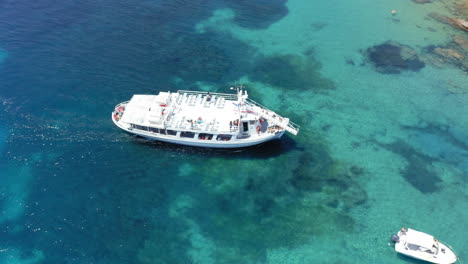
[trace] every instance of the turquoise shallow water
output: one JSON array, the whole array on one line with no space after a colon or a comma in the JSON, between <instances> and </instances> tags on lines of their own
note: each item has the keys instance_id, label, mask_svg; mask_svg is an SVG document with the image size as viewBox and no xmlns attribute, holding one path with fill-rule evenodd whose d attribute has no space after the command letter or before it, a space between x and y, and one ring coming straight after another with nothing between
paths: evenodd
<instances>
[{"instance_id":1,"label":"turquoise shallow water","mask_svg":"<svg viewBox=\"0 0 468 264\"><path fill-rule=\"evenodd\" d=\"M100 0L79 3L48 1L34 4L6 3L0 13L0 48L9 56L0 56L0 178L0 262L12 264L37 263L295 263L421 263L398 255L388 245L390 235L405 226L430 233L452 245L462 259L467 259L468 184L468 77L461 68L437 62L429 47L446 47L453 36L464 33L427 17L431 11L449 15L444 2L421 5L408 1L339 1L313 2L300 0L280 1L115 1ZM195 89L223 91L236 81L245 83L251 98L289 117L302 127L298 136L287 135L278 141L243 150L225 151L190 148L151 142L125 134L111 123L110 114L112 107L135 93L155 93L162 90ZM389 74L378 72L366 55L369 48L391 40L411 48L425 67Z\"/></svg>"}]
</instances>

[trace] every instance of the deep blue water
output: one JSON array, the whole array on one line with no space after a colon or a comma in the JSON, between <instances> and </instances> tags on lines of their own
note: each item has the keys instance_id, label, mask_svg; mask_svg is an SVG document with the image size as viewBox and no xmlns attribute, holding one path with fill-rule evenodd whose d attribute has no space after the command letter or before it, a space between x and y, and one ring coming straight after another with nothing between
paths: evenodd
<instances>
[{"instance_id":1,"label":"deep blue water","mask_svg":"<svg viewBox=\"0 0 468 264\"><path fill-rule=\"evenodd\" d=\"M340 89L338 83L322 75L320 58L312 49L304 55L306 61L301 64L296 54L266 56L260 48L227 32L212 30L197 32L195 25L210 18L215 10L231 9L235 15L231 22L242 31L259 32L291 15L286 1L247 0L201 1L120 0L76 1L43 0L38 2L16 1L0 1L0 52L6 54L0 65L0 210L0 260L9 263L269 263L286 263L272 257L272 251L297 249L315 239L323 238L340 250L353 250L342 239L371 228L358 221L359 211L370 212L373 188L368 184L376 175L369 175L365 163L349 164L333 156L337 151L325 137L338 123L313 125L315 111L321 111L320 107L302 108L315 98L304 98L308 91L332 98L331 91ZM282 140L243 150L227 151L198 149L151 142L122 133L111 122L110 113L113 106L137 93L155 93L160 90L199 89L198 82L210 85L221 91L244 76L253 81L278 88L278 102L270 96L262 97L263 91L248 90L257 102L277 102L273 107L303 126L299 137L286 135ZM409 196L437 194L448 187L444 184L466 183L466 143L461 142L466 133L463 129L457 139L446 130L428 130L411 128L416 139L407 138L409 143L399 140L375 139L349 143L355 151L367 144L396 155L408 162L394 179L405 183L413 192ZM448 180L440 176L443 170L432 166L437 162L449 164L464 177ZM432 170L433 183L428 184L414 173ZM382 229L382 237L402 223L399 219ZM295 97L300 103L296 110L281 105ZM349 263L337 254L323 263ZM394 257L387 249L386 256L402 263L408 260ZM301 263L301 256L296 253L289 263ZM333 99L323 105L335 107ZM432 226L408 220L417 226ZM369 257L362 262L373 263L374 259ZM317 31L327 25L310 27ZM447 158L455 153L461 158Z\"/></svg>"},{"instance_id":2,"label":"deep blue water","mask_svg":"<svg viewBox=\"0 0 468 264\"><path fill-rule=\"evenodd\" d=\"M17 257L3 258L12 261L28 260L39 249L44 256L44 263L138 263L138 250L156 229L161 244L160 261L146 263L190 263L185 253L186 243L178 233L185 225L168 218L167 213L172 190L195 192L200 180L196 174L188 178L177 180L179 163L205 157L263 158L281 153L283 147L277 141L265 150L252 150L244 155L169 146L164 144L142 142L116 131L109 119L109 108L132 94L154 92L158 89L172 90L193 88L192 82L203 81L224 85L236 81L250 63L249 57L254 48L229 36L216 33L196 34L193 27L196 23L209 17L215 8L229 7L239 11L236 22L246 28L264 28L287 14L284 2L269 3L265 1L55 1L25 2L3 1L0 12L0 46L9 53L1 67L1 97L11 99L11 104L4 103L5 111L1 116L2 126L11 131L2 155L2 172L13 176L4 184L14 184L22 177L26 178L18 190L26 193L20 204L21 213L1 223L1 244ZM14 194L3 191L2 205L16 202L5 196ZM176 82L176 78L183 79L183 83ZM21 176L21 171L32 175Z\"/></svg>"}]
</instances>

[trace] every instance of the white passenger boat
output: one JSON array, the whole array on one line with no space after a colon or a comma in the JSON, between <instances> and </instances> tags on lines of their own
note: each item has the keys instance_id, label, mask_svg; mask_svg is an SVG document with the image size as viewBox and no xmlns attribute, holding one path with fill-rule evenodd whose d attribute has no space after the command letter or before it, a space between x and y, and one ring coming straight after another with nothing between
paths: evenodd
<instances>
[{"instance_id":1,"label":"white passenger boat","mask_svg":"<svg viewBox=\"0 0 468 264\"><path fill-rule=\"evenodd\" d=\"M287 131L296 136L299 131L299 127L287 118L283 117L248 98L247 91L243 91L241 87L237 87L237 94L214 93L193 91L161 92L157 95L133 95L130 101L118 104L112 113L112 120L119 127L127 132L147 138L166 142L199 147L222 148L240 148L259 144L268 141L280 138Z\"/></svg>"},{"instance_id":2,"label":"white passenger boat","mask_svg":"<svg viewBox=\"0 0 468 264\"><path fill-rule=\"evenodd\" d=\"M408 228L402 228L398 233L392 236L392 239L395 243L395 250L399 253L418 259L439 264L450 264L457 261L457 257L453 251L448 246L443 244L432 236L428 234Z\"/></svg>"}]
</instances>

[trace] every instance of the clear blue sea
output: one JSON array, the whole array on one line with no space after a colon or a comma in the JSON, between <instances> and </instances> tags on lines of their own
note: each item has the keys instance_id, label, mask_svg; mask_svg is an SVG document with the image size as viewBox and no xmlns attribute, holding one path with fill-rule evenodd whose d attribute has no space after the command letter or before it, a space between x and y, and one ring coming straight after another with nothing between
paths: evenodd
<instances>
[{"instance_id":1,"label":"clear blue sea","mask_svg":"<svg viewBox=\"0 0 468 264\"><path fill-rule=\"evenodd\" d=\"M308 0L142 0L24 1L2 0L0 4L0 263L11 264L146 264L153 263L240 264L285 264L320 263L329 264L422 263L399 255L388 245L390 236L404 226L429 233L451 245L462 259L468 258L468 74L458 64L445 63L433 53L435 48L454 47L452 36L468 38L468 34L428 17L431 12L450 16L451 0L420 4L407 0L312 1ZM160 91L195 90L226 92L236 82L245 84L252 99L290 118L302 127L298 136L285 135L281 140L242 150L214 150L184 147L148 141L125 133L113 125L110 114L114 106L136 94L154 94ZM394 50L405 50L405 56L394 55Z\"/></svg>"}]
</instances>

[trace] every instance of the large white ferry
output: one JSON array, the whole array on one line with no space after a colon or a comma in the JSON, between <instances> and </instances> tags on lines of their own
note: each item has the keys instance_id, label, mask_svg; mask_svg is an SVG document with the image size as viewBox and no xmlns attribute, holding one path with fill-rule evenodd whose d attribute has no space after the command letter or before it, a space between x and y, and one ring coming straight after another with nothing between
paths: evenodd
<instances>
[{"instance_id":1,"label":"large white ferry","mask_svg":"<svg viewBox=\"0 0 468 264\"><path fill-rule=\"evenodd\" d=\"M216 93L180 90L176 93L166 92L161 92L157 95L133 95L130 101L124 102L117 105L112 113L112 120L120 128L130 133L150 139L191 146L217 148L238 148L251 146L279 138L287 131L296 136L299 131L299 126L293 123L287 118L281 116L248 98L247 91L243 91L241 87L237 87L237 94Z\"/></svg>"}]
</instances>

